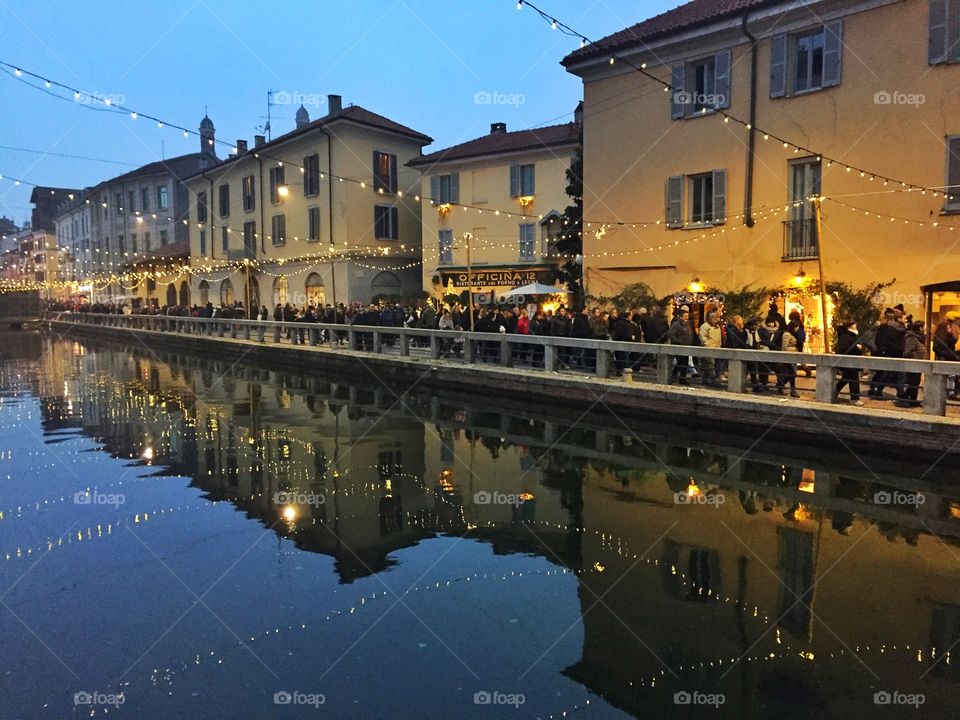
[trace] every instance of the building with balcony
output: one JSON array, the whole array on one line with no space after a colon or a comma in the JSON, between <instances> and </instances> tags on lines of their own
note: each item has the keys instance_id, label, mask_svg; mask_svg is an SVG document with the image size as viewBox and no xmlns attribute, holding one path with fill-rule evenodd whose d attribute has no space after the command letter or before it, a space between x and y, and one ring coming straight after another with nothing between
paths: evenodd
<instances>
[{"instance_id":1,"label":"building with balcony","mask_svg":"<svg viewBox=\"0 0 960 720\"><path fill-rule=\"evenodd\" d=\"M887 306L901 303L917 317L935 321L944 310L960 309L960 256L950 251L960 239L960 98L954 90L960 77L960 7L954 1L820 0L800 4L778 0L696 0L604 38L568 55L562 64L584 82L584 273L587 293L609 297L630 283L645 282L661 297L697 285L720 293L746 287L787 288L787 306L805 311L809 327L819 328L819 261L827 281L844 281L857 288L896 280L882 298ZM818 236L811 196L822 195L823 238Z\"/></svg>"},{"instance_id":2,"label":"building with balcony","mask_svg":"<svg viewBox=\"0 0 960 720\"><path fill-rule=\"evenodd\" d=\"M462 294L472 283L481 301L496 302L509 289L535 282L552 284L557 263L554 243L562 228L560 217L571 200L566 194L566 173L580 143L579 112L575 122L535 129L509 132L505 123L493 123L489 134L412 160L409 165L423 173L421 194L431 202L423 208L423 288L437 301L450 294Z\"/></svg>"},{"instance_id":3,"label":"building with balcony","mask_svg":"<svg viewBox=\"0 0 960 720\"><path fill-rule=\"evenodd\" d=\"M188 179L191 203L189 231L194 304L243 302L244 307L290 303L296 305L411 300L421 292L419 174L406 166L433 139L408 127L358 106L343 107L340 95L328 96L329 113L312 122L305 108L298 109L295 129L270 141L256 135L253 149L239 139L233 156Z\"/></svg>"}]
</instances>

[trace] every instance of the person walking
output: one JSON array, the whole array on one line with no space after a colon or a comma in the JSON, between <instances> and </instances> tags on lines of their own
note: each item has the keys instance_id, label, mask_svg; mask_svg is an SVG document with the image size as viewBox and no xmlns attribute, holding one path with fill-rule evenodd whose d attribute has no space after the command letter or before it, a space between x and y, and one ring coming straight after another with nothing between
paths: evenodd
<instances>
[{"instance_id":1,"label":"person walking","mask_svg":"<svg viewBox=\"0 0 960 720\"><path fill-rule=\"evenodd\" d=\"M847 321L837 328L837 340L836 351L838 355L862 356L864 350L859 342L858 328L855 321ZM849 368L845 367L841 371L840 379L836 386L836 395L840 394L844 387L849 387L851 403L856 406L863 406L864 404L860 398L860 376L861 370L857 368Z\"/></svg>"}]
</instances>

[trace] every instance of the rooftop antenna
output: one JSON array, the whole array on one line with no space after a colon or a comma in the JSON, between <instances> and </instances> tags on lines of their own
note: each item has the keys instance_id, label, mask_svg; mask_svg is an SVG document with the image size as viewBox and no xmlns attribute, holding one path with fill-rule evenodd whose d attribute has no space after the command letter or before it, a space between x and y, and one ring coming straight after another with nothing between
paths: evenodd
<instances>
[{"instance_id":1,"label":"rooftop antenna","mask_svg":"<svg viewBox=\"0 0 960 720\"><path fill-rule=\"evenodd\" d=\"M272 129L271 124L271 110L275 103L273 101L273 94L278 91L268 90L267 93L267 108L266 123L263 125L256 128L266 135L268 141L272 140L271 133Z\"/></svg>"}]
</instances>

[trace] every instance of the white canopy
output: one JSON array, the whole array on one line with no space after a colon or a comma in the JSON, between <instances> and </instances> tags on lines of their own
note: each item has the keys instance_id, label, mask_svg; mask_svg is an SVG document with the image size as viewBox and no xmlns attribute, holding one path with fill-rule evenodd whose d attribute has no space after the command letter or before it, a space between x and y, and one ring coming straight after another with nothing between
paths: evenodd
<instances>
[{"instance_id":1,"label":"white canopy","mask_svg":"<svg viewBox=\"0 0 960 720\"><path fill-rule=\"evenodd\" d=\"M533 295L543 295L566 294L568 290L535 282L531 284L515 288L509 291L504 293L504 296Z\"/></svg>"}]
</instances>

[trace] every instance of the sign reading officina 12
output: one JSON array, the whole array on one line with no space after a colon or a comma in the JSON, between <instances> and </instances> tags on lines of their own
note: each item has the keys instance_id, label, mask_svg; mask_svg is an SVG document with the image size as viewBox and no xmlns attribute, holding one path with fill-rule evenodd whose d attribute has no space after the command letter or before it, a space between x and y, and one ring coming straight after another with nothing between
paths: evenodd
<instances>
[{"instance_id":1,"label":"sign reading officina 12","mask_svg":"<svg viewBox=\"0 0 960 720\"><path fill-rule=\"evenodd\" d=\"M513 288L537 282L548 284L553 281L553 271L548 268L508 268L495 270L487 269L473 269L470 274L474 286L483 286ZM442 281L445 286L452 282L454 287L467 288L469 284L467 271L446 271L441 273Z\"/></svg>"}]
</instances>

